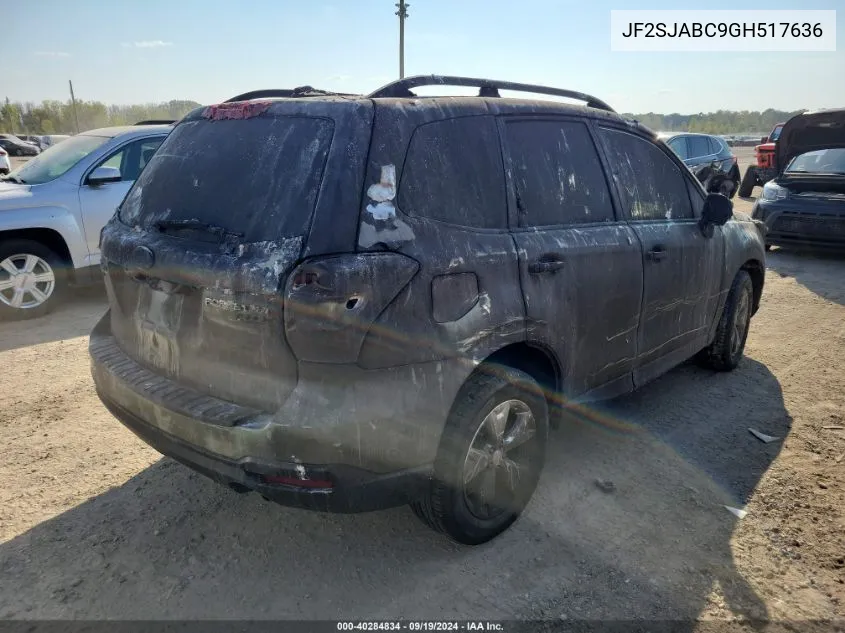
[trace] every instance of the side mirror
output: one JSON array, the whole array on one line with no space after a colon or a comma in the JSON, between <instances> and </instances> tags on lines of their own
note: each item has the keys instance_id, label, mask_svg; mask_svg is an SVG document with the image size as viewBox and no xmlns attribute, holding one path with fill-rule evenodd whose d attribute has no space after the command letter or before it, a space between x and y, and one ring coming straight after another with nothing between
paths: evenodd
<instances>
[{"instance_id":1,"label":"side mirror","mask_svg":"<svg viewBox=\"0 0 845 633\"><path fill-rule=\"evenodd\" d=\"M120 170L114 167L104 166L99 166L89 175L86 182L91 186L98 186L107 183L121 181L121 174Z\"/></svg>"},{"instance_id":2,"label":"side mirror","mask_svg":"<svg viewBox=\"0 0 845 633\"><path fill-rule=\"evenodd\" d=\"M703 233L707 236L712 235L712 226L723 226L733 215L733 205L730 199L718 193L709 193L706 197L702 214L699 225Z\"/></svg>"}]
</instances>

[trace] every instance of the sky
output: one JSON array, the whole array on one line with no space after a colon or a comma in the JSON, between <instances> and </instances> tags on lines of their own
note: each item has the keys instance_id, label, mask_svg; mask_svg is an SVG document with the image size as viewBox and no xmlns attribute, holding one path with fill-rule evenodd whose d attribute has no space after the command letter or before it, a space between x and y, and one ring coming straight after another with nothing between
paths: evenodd
<instances>
[{"instance_id":1,"label":"sky","mask_svg":"<svg viewBox=\"0 0 845 633\"><path fill-rule=\"evenodd\" d=\"M0 35L0 96L16 101L68 100L68 79L72 79L76 98L115 104L145 103L187 98L207 105L258 88L289 88L302 85L347 92L368 92L398 77L398 20L393 0L255 0L239 3L228 0L30 0L3 8ZM635 53L610 51L610 9L759 9L760 2L651 1L644 5L605 0L573 2L548 0L410 0L406 23L405 74L454 74L550 85L594 94L621 112L695 113L719 110L810 109L845 106L845 10L838 13L836 53ZM767 0L765 9L844 9L841 0L818 1L811 4Z\"/></svg>"}]
</instances>

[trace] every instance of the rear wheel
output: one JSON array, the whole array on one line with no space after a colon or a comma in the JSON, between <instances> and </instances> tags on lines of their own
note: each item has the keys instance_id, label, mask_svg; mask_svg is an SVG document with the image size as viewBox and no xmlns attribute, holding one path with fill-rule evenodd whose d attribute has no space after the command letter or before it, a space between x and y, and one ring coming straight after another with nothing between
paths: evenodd
<instances>
[{"instance_id":1,"label":"rear wheel","mask_svg":"<svg viewBox=\"0 0 845 633\"><path fill-rule=\"evenodd\" d=\"M59 303L64 290L64 278L65 262L54 252L39 242L28 240L11 240L0 245L0 320L14 320L38 317L48 312Z\"/></svg>"},{"instance_id":2,"label":"rear wheel","mask_svg":"<svg viewBox=\"0 0 845 633\"><path fill-rule=\"evenodd\" d=\"M757 175L754 167L748 167L739 187L738 194L741 197L745 198L750 197L757 182Z\"/></svg>"},{"instance_id":3,"label":"rear wheel","mask_svg":"<svg viewBox=\"0 0 845 633\"><path fill-rule=\"evenodd\" d=\"M698 360L702 365L718 371L730 371L736 368L742 358L749 329L751 314L753 307L753 286L751 278L747 271L741 270L734 279L731 289L727 298L714 340L710 345L699 353Z\"/></svg>"},{"instance_id":4,"label":"rear wheel","mask_svg":"<svg viewBox=\"0 0 845 633\"><path fill-rule=\"evenodd\" d=\"M529 375L521 371L504 367L480 369L462 388L444 429L430 487L424 497L411 505L414 511L429 527L446 534L458 542L471 545L485 543L507 529L518 517L532 496L543 468L548 427L548 410L541 388Z\"/></svg>"}]
</instances>

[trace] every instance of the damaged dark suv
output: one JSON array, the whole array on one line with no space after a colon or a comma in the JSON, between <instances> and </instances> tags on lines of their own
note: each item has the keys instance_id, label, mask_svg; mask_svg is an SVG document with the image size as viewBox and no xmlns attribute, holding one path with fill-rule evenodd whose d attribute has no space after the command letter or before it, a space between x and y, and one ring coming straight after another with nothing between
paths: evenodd
<instances>
[{"instance_id":1,"label":"damaged dark suv","mask_svg":"<svg viewBox=\"0 0 845 633\"><path fill-rule=\"evenodd\" d=\"M734 216L728 198L706 193L676 155L649 131L592 96L567 90L457 77L413 77L386 86L368 96L339 96L312 90L262 92L190 112L172 131L101 234L103 265L110 307L89 338L93 377L101 400L117 418L156 449L239 491L253 491L285 504L326 511L355 512L410 503L424 522L463 543L483 543L507 528L529 502L541 473L549 423L562 421L570 405L625 394L694 355L715 370L732 370L741 359L751 317L759 306L764 280L764 247L758 227L750 218ZM474 97L419 97L411 91L419 86L444 84L480 88ZM586 105L499 97L500 89L569 97Z\"/></svg>"}]
</instances>

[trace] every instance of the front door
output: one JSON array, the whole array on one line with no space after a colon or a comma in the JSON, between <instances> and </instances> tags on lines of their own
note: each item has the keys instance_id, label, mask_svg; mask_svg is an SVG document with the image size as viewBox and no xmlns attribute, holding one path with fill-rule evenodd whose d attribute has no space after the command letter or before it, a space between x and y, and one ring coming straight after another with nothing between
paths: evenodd
<instances>
[{"instance_id":1,"label":"front door","mask_svg":"<svg viewBox=\"0 0 845 633\"><path fill-rule=\"evenodd\" d=\"M643 304L638 337L638 358L634 381L640 385L693 355L705 345L719 284L723 249L721 230L717 229L711 237L705 237L699 228L697 219L702 198L690 176L656 144L646 138L623 130L603 128L601 134L611 165L623 209L641 244L644 276Z\"/></svg>"},{"instance_id":2,"label":"front door","mask_svg":"<svg viewBox=\"0 0 845 633\"><path fill-rule=\"evenodd\" d=\"M92 186L83 181L79 191L79 196L85 233L91 264L96 265L100 259L99 238L101 229L110 219L133 183L165 137L157 136L133 141L117 149L94 166L88 173L100 166L113 167L120 170L121 181Z\"/></svg>"},{"instance_id":3,"label":"front door","mask_svg":"<svg viewBox=\"0 0 845 633\"><path fill-rule=\"evenodd\" d=\"M580 119L507 119L501 119L507 168L512 184L512 233L517 245L520 274L529 326L535 330L529 338L544 341L562 359L565 396L590 398L631 390L631 372L635 361L642 286L642 262L639 244L633 231L615 216L608 184L589 126Z\"/></svg>"}]
</instances>

